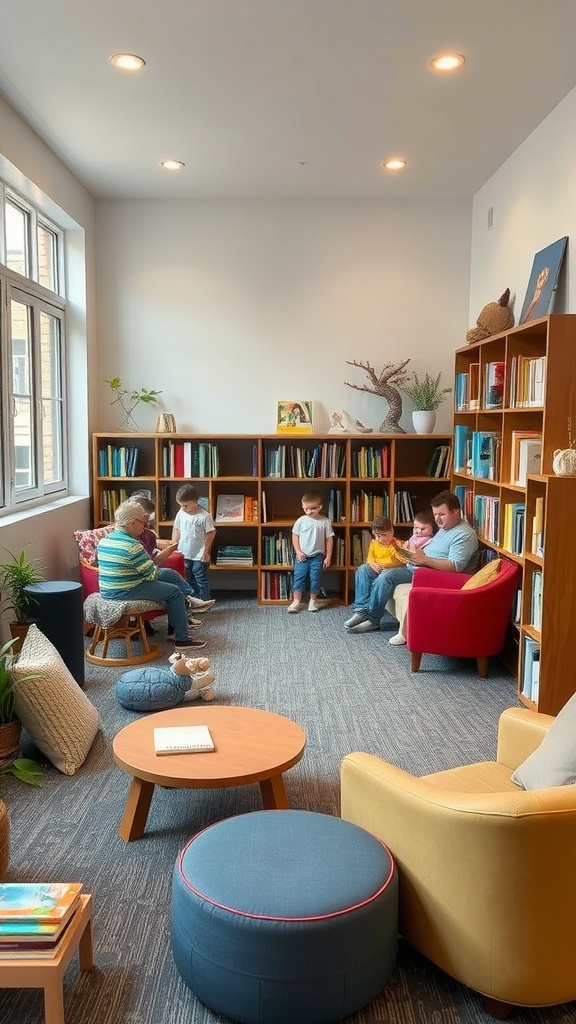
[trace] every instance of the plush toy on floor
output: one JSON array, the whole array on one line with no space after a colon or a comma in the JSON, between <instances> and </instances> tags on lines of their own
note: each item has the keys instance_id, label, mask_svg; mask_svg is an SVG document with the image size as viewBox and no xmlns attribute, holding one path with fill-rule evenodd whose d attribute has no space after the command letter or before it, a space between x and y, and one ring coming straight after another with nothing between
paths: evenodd
<instances>
[{"instance_id":1,"label":"plush toy on floor","mask_svg":"<svg viewBox=\"0 0 576 1024\"><path fill-rule=\"evenodd\" d=\"M514 315L508 305L511 290L507 288L497 301L489 303L483 307L477 319L476 326L467 332L466 339L469 344L483 340L491 336L505 331L514 325Z\"/></svg>"},{"instance_id":2,"label":"plush toy on floor","mask_svg":"<svg viewBox=\"0 0 576 1024\"><path fill-rule=\"evenodd\" d=\"M181 653L175 653L168 659L171 663L169 668L147 666L129 671L121 675L116 684L116 695L120 704L129 710L140 711L157 711L172 708L184 702L200 698L205 701L211 701L216 697L212 684L216 676L210 669L210 661L206 658L187 658Z\"/></svg>"}]
</instances>

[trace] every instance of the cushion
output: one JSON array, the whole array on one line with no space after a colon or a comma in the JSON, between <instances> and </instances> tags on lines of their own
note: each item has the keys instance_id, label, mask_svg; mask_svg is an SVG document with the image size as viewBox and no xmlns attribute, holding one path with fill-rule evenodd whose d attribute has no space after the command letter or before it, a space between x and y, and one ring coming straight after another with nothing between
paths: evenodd
<instances>
[{"instance_id":1,"label":"cushion","mask_svg":"<svg viewBox=\"0 0 576 1024\"><path fill-rule=\"evenodd\" d=\"M114 525L112 524L107 526L84 531L74 531L74 537L78 546L80 557L91 566L97 566L97 544L114 529Z\"/></svg>"},{"instance_id":2,"label":"cushion","mask_svg":"<svg viewBox=\"0 0 576 1024\"><path fill-rule=\"evenodd\" d=\"M502 559L493 559L487 563L464 583L461 590L474 589L485 585L495 579L500 572L502 563Z\"/></svg>"},{"instance_id":3,"label":"cushion","mask_svg":"<svg viewBox=\"0 0 576 1024\"><path fill-rule=\"evenodd\" d=\"M169 669L158 667L144 667L123 673L116 682L116 695L119 702L122 706L130 710L141 711L157 711L171 708L181 703L190 687L190 675L178 676Z\"/></svg>"},{"instance_id":4,"label":"cushion","mask_svg":"<svg viewBox=\"0 0 576 1024\"><path fill-rule=\"evenodd\" d=\"M60 771L68 775L74 774L85 761L100 724L98 712L76 682L56 649L35 624L31 624L24 640L20 656L12 668L15 713L35 744Z\"/></svg>"},{"instance_id":5,"label":"cushion","mask_svg":"<svg viewBox=\"0 0 576 1024\"><path fill-rule=\"evenodd\" d=\"M576 732L576 695L575 693L561 710L537 749L519 766L511 776L511 780L525 790L535 790L572 784L576 783L576 746L574 739Z\"/></svg>"}]
</instances>

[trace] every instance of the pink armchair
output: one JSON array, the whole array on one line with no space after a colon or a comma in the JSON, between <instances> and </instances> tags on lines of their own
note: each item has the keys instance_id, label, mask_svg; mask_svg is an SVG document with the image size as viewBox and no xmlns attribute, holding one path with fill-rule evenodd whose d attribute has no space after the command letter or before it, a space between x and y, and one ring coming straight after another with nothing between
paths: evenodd
<instances>
[{"instance_id":1,"label":"pink armchair","mask_svg":"<svg viewBox=\"0 0 576 1024\"><path fill-rule=\"evenodd\" d=\"M502 558L500 573L492 581L473 589L462 590L462 585L470 578L467 574L446 572L424 568L415 570L413 585L409 596L407 622L407 646L411 653L411 671L418 672L423 653L460 657L476 658L479 678L488 677L489 656L498 654L503 647L513 601L518 585L518 566Z\"/></svg>"}]
</instances>

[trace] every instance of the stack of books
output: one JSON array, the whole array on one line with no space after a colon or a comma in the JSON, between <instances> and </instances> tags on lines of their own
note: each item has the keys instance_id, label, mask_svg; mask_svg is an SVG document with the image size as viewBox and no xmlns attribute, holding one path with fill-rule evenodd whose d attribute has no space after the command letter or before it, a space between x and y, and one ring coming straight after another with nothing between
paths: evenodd
<instances>
[{"instance_id":1,"label":"stack of books","mask_svg":"<svg viewBox=\"0 0 576 1024\"><path fill-rule=\"evenodd\" d=\"M216 563L217 566L227 565L242 566L253 566L253 551L251 546L247 545L225 545L218 548Z\"/></svg>"},{"instance_id":2,"label":"stack of books","mask_svg":"<svg viewBox=\"0 0 576 1024\"><path fill-rule=\"evenodd\" d=\"M0 958L48 958L56 955L58 945L80 903L82 883L0 883Z\"/></svg>"}]
</instances>

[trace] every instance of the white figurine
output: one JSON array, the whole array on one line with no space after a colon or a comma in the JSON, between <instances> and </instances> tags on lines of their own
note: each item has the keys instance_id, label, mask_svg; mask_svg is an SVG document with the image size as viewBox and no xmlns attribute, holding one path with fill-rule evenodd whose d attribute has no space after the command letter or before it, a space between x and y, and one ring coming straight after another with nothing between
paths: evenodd
<instances>
[{"instance_id":1,"label":"white figurine","mask_svg":"<svg viewBox=\"0 0 576 1024\"><path fill-rule=\"evenodd\" d=\"M348 431L347 420L347 414L341 410L335 410L331 415L331 425L328 432L331 433L343 433Z\"/></svg>"}]
</instances>

